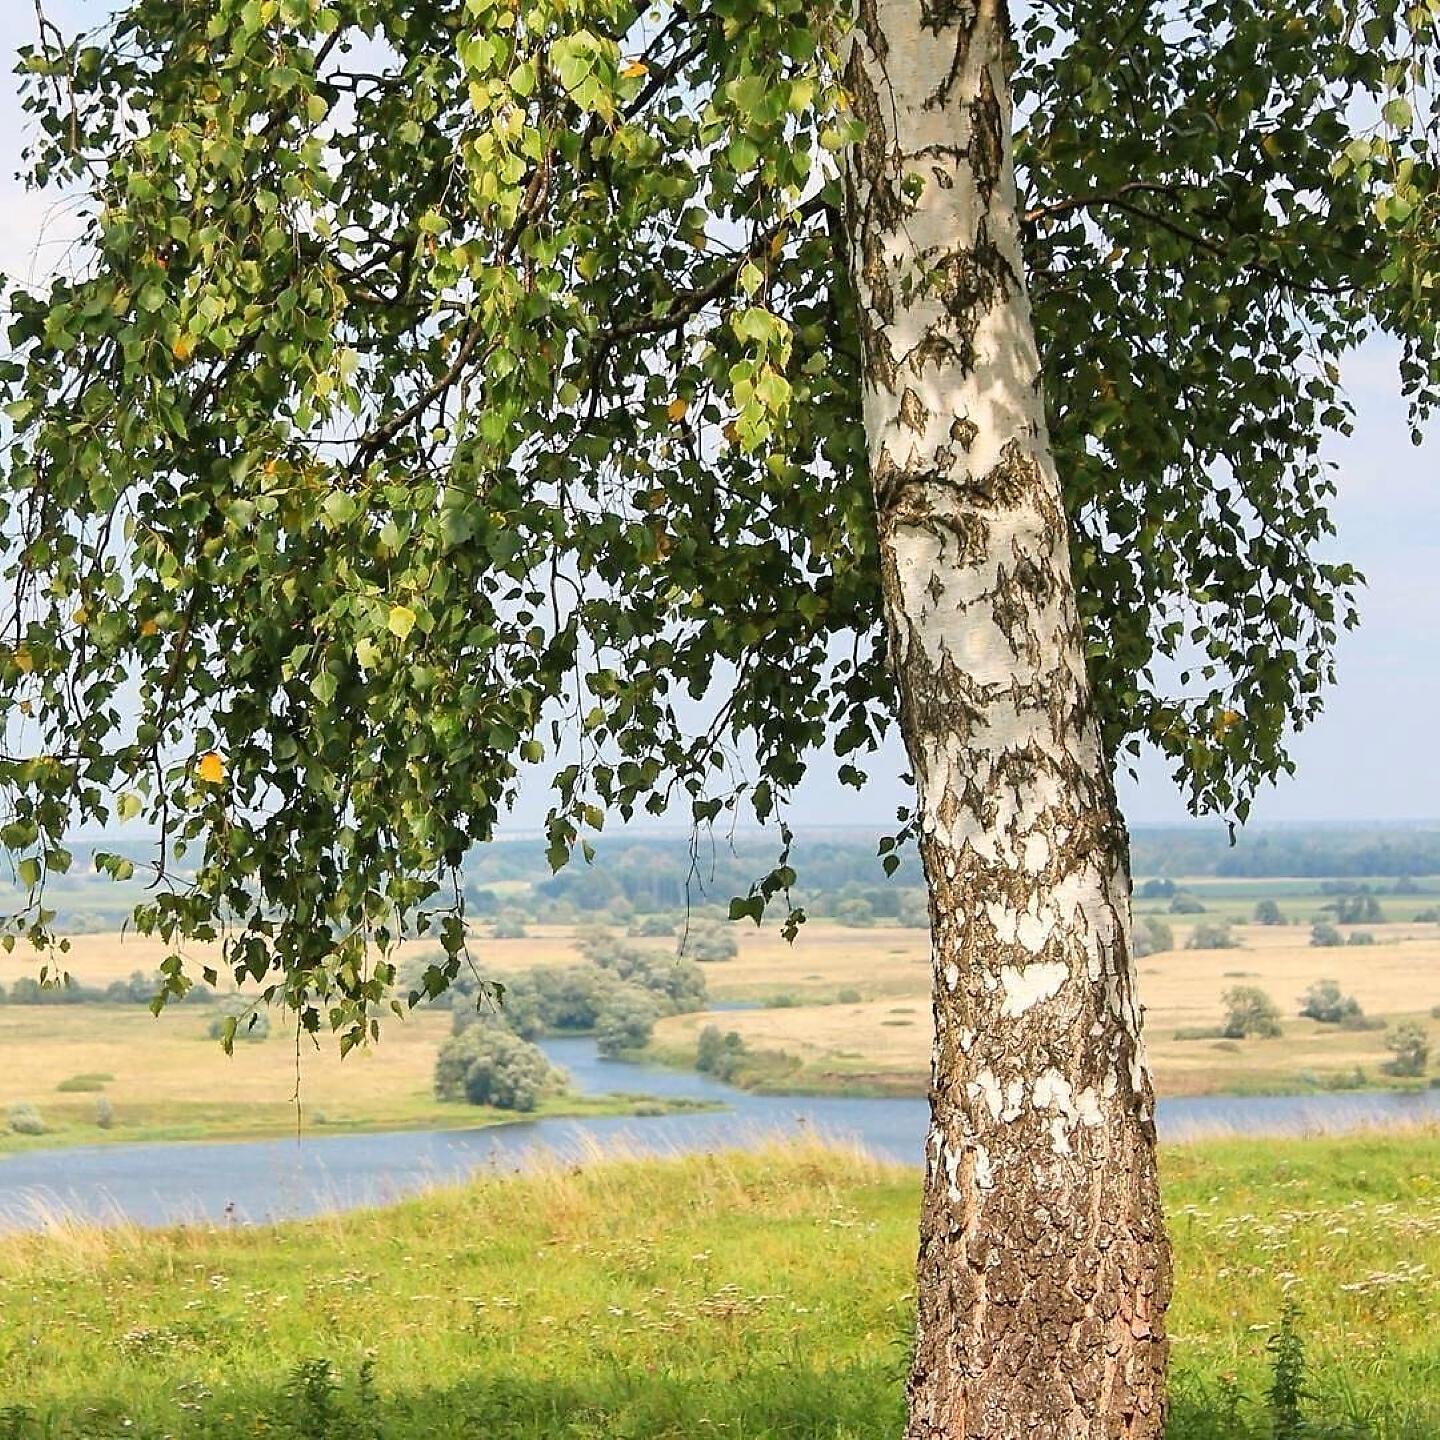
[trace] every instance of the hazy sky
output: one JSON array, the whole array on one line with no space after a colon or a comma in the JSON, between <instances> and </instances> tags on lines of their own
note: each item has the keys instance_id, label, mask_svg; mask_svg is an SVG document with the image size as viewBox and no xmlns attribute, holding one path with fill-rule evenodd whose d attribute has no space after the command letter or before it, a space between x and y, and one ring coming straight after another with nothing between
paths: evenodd
<instances>
[{"instance_id":1,"label":"hazy sky","mask_svg":"<svg viewBox=\"0 0 1440 1440\"><path fill-rule=\"evenodd\" d=\"M1362 598L1362 629L1341 641L1339 684L1330 696L1326 715L1293 745L1299 773L1256 803L1255 821L1440 818L1440 475L1440 433L1418 450L1411 446L1391 348L1377 343L1351 358L1344 373L1358 413L1355 436L1330 443L1329 454L1339 467L1338 554L1358 565L1370 582ZM63 259L69 228L52 198L27 195L13 176L14 160L0 176L0 271L23 279L43 275ZM816 775L797 799L793 819L810 824L887 824L904 796L898 747L871 765L877 779L862 797ZM1184 819L1184 805L1160 763L1144 764L1140 783L1121 782L1127 813L1136 822ZM17 158L25 126L9 62L0 76L0 154ZM8 57L35 36L32 7L6 0L0 4L0 51ZM97 23L110 8L108 0L48 0L47 13L65 27Z\"/></svg>"}]
</instances>

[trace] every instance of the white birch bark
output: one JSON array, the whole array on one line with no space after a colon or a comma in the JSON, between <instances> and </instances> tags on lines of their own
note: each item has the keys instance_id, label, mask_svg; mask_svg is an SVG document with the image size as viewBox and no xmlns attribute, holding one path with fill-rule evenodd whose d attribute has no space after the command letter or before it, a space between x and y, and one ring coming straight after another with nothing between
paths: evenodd
<instances>
[{"instance_id":1,"label":"white birch bark","mask_svg":"<svg viewBox=\"0 0 1440 1440\"><path fill-rule=\"evenodd\" d=\"M1093 714L1068 559L1068 528L1048 435L1016 213L1004 0L860 0L846 86L868 132L848 163L846 210L865 357L865 422L877 505L887 626L906 742L919 790L920 842L931 898L936 1039L918 1279L919 1327L910 1391L909 1440L1159 1436L1163 1430L1164 1314L1171 1281L1155 1176L1153 1111L1130 955L1127 843Z\"/></svg>"}]
</instances>

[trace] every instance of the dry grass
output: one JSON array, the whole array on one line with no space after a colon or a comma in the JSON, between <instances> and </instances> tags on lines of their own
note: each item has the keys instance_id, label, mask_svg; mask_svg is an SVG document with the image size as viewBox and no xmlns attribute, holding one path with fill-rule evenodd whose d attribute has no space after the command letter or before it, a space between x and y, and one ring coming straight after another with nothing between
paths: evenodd
<instances>
[{"instance_id":1,"label":"dry grass","mask_svg":"<svg viewBox=\"0 0 1440 1440\"><path fill-rule=\"evenodd\" d=\"M1241 948L1213 951L1176 950L1142 960L1140 986L1158 1088L1167 1095L1234 1089L1292 1088L1308 1073L1322 1080L1362 1069L1374 1078L1387 1057L1383 1032L1348 1032L1298 1019L1296 1001L1310 982L1332 976L1374 1017L1417 1019L1428 1025L1440 1052L1440 1025L1428 1013L1440 1000L1440 934L1433 925L1371 925L1375 946L1318 949L1308 945L1309 926L1236 926ZM711 993L717 1000L760 1000L788 995L801 1003L787 1008L735 1012L724 1020L756 1050L782 1050L803 1062L794 1083L822 1087L857 1085L919 1091L926 1080L930 1049L928 937L924 931L891 927L854 929L812 922L789 947L774 928L735 927L741 953L733 961L705 966ZM0 1075L0 1104L27 1098L60 1116L93 1116L93 1096L50 1097L60 1080L84 1070L116 1074L107 1091L119 1106L222 1112L229 1099L274 1117L294 1091L294 1051L280 1038L242 1050L223 1070L203 1041L204 1012L176 1009L156 1023L143 1011L0 1007L0 1047L23 1061ZM334 1123L412 1123L435 1110L427 1095L434 1050L444 1032L446 1017L421 1015L391 1026L377 1051L341 1068L329 1046L302 1052L305 1103ZM1251 983L1269 992L1287 1016L1284 1037L1273 1041L1175 1041L1176 1029L1219 1025L1225 989ZM475 956L488 973L579 963L576 926L534 926L523 940L477 939ZM85 984L101 984L157 965L163 949L147 940L99 935L75 938L70 970ZM655 1038L662 1051L691 1054L703 1017L685 1016L662 1021ZM0 984L34 970L28 958L0 955ZM1175 924L1177 946L1184 947L1191 926ZM834 1003L848 991L859 991L861 1003ZM664 950L665 940L636 942Z\"/></svg>"},{"instance_id":2,"label":"dry grass","mask_svg":"<svg viewBox=\"0 0 1440 1440\"><path fill-rule=\"evenodd\" d=\"M1440 1052L1440 1025L1428 1012L1440 1002L1440 936L1432 926L1396 924L1366 927L1377 939L1373 946L1320 949L1308 945L1309 927L1235 926L1240 948L1209 951L1178 949L1140 961L1140 995L1146 1009L1149 1048L1161 1094L1192 1094L1239 1088L1259 1089L1293 1087L1307 1071L1322 1079L1362 1069L1373 1077L1387 1058L1383 1031L1344 1031L1297 1018L1298 999L1312 981L1332 977L1374 1017L1418 1020L1430 1028L1435 1049ZM787 957L775 954L778 938L746 935L737 961L708 968L714 993L752 999L784 992L810 1004L735 1013L724 1018L756 1050L783 1050L803 1062L796 1084L860 1083L920 1090L927 1078L930 1052L928 940L922 931L886 929L852 930L816 925ZM1175 1041L1175 1030L1220 1025L1225 991L1238 984L1257 985L1271 994L1287 1017L1284 1037L1271 1041ZM704 1017L684 1016L662 1021L656 1039L662 1050L691 1052ZM847 987L861 991L860 1004L829 1004ZM1192 927L1176 925L1176 944L1183 948Z\"/></svg>"}]
</instances>

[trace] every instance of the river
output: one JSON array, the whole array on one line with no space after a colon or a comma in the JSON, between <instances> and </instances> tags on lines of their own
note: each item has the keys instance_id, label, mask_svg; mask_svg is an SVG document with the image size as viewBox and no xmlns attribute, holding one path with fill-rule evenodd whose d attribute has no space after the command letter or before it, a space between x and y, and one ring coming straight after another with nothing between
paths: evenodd
<instances>
[{"instance_id":1,"label":"river","mask_svg":"<svg viewBox=\"0 0 1440 1440\"><path fill-rule=\"evenodd\" d=\"M564 1038L542 1042L547 1055L570 1072L576 1090L587 1093L626 1092L717 1101L725 1110L644 1117L544 1118L479 1129L306 1136L302 1139L103 1145L0 1155L0 1230L38 1228L57 1213L100 1222L259 1222L390 1202L432 1185L475 1175L517 1173L545 1155L579 1160L606 1149L668 1154L750 1146L764 1139L805 1134L858 1143L881 1157L919 1165L927 1110L922 1100L752 1095L701 1074L603 1059L590 1039ZM1294 1096L1201 1097L1163 1100L1157 1109L1160 1134L1169 1141L1225 1134L1278 1136L1331 1133L1402 1122L1440 1122L1440 1089L1416 1092L1343 1092Z\"/></svg>"}]
</instances>

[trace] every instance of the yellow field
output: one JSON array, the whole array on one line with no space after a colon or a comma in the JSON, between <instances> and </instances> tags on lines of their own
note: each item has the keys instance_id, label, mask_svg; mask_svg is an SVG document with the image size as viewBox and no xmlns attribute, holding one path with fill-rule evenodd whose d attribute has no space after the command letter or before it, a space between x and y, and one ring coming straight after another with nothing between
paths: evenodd
<instances>
[{"instance_id":1,"label":"yellow field","mask_svg":"<svg viewBox=\"0 0 1440 1440\"><path fill-rule=\"evenodd\" d=\"M1372 1079L1389 1056L1382 1031L1351 1032L1297 1018L1298 997L1317 978L1335 978L1371 1017L1418 1020L1430 1028L1434 1050L1440 1053L1440 1024L1428 1012L1440 1002L1440 934L1434 926L1396 925L1365 926L1376 938L1375 946L1318 949L1308 945L1309 927L1235 926L1241 948L1215 951L1173 950L1140 961L1140 995L1146 1010L1149 1047L1160 1093L1187 1094L1240 1088L1277 1089L1364 1069ZM737 961L707 967L712 993L722 998L763 998L785 993L807 1004L729 1014L723 1025L740 1033L752 1049L784 1051L803 1062L796 1084L865 1084L887 1089L920 1090L928 1073L930 1042L928 940L920 930L807 927L792 951L776 936L746 934ZM1219 1025L1224 990L1238 984L1257 985L1271 994L1285 1017L1285 1034L1275 1041L1176 1041L1175 1029ZM683 1015L660 1022L656 1045L670 1052L691 1052L704 1017ZM839 991L859 990L859 1004L833 1004ZM1176 924L1176 946L1183 946L1191 927Z\"/></svg>"},{"instance_id":2,"label":"yellow field","mask_svg":"<svg viewBox=\"0 0 1440 1440\"><path fill-rule=\"evenodd\" d=\"M450 1013L420 1011L386 1023L380 1043L340 1059L335 1038L322 1033L318 1049L307 1037L299 1045L283 1011L271 1011L271 1037L261 1042L238 1041L230 1058L206 1035L215 1007L177 1003L155 1018L144 1005L0 1005L0 1149L27 1143L5 1133L4 1117L10 1105L24 1101L36 1106L50 1131L44 1143L130 1139L230 1138L291 1133L302 1118L306 1129L474 1126L515 1117L480 1107L439 1103L431 1092L437 1048L451 1032ZM66 961L69 972L83 985L101 986L139 970L151 974L167 952L155 941L112 935L76 936ZM537 950L518 954L519 941L497 944L512 971L529 963L567 963L577 958L567 930ZM36 959L19 952L0 956L0 985L38 972ZM548 1112L578 1113L626 1108L612 1101L556 1100L544 1104ZM103 1092L62 1093L57 1086L78 1075L104 1075ZM116 1123L108 1132L96 1128L97 1094L109 1099ZM191 974L197 977L205 952L196 950Z\"/></svg>"},{"instance_id":3,"label":"yellow field","mask_svg":"<svg viewBox=\"0 0 1440 1440\"><path fill-rule=\"evenodd\" d=\"M120 1127L188 1133L272 1133L295 1127L297 1082L306 1124L400 1126L427 1119L443 1125L456 1107L441 1107L429 1097L436 1049L449 1030L449 1016L418 1015L389 1027L383 1044L339 1060L336 1045L326 1037L319 1050L275 1029L265 1042L238 1042L230 1058L205 1033L214 1009L193 1005L171 1007L158 1020L143 1006L5 1006L0 1007L0 1115L11 1103L29 1100L56 1131L76 1125L94 1130L95 1093L58 1093L57 1085L76 1074L111 1075L103 1085Z\"/></svg>"},{"instance_id":4,"label":"yellow field","mask_svg":"<svg viewBox=\"0 0 1440 1440\"><path fill-rule=\"evenodd\" d=\"M1440 1002L1440 930L1433 926L1374 925L1375 946L1319 949L1308 946L1308 927L1236 926L1241 948L1219 951L1174 950L1142 960L1140 983L1158 1089L1165 1095L1236 1089L1281 1089L1364 1070L1373 1080L1388 1057L1382 1031L1347 1032L1296 1018L1297 999L1313 980L1331 976L1373 1016L1422 1020L1440 1055L1440 1023L1428 1013ZM0 1111L19 1099L34 1102L50 1124L94 1127L95 1095L57 1093L58 1083L84 1071L112 1074L104 1089L126 1127L167 1134L276 1132L294 1124L296 1046L279 1030L263 1044L238 1045L230 1060L204 1038L210 1010L178 1005L156 1020L142 1007L0 1006ZM811 923L792 947L772 928L734 927L741 954L732 961L705 966L711 994L718 1001L794 997L794 1006L731 1012L722 1019L755 1049L783 1051L802 1062L794 1083L824 1087L851 1085L918 1091L926 1082L930 1045L928 940L924 931L896 928L854 929ZM449 1015L420 1013L388 1025L379 1046L339 1063L332 1039L300 1046L301 1098L310 1122L341 1126L474 1123L477 1112L438 1106L429 1093L435 1050L449 1030ZM1176 1041L1175 1029L1218 1025L1223 991L1234 984L1259 984L1286 1015L1284 1037L1268 1041ZM476 939L471 950L483 973L498 974L579 962L575 926L535 926L524 940ZM68 968L83 984L98 985L158 966L164 947L142 939L95 934L74 939ZM685 1015L660 1022L656 1047L677 1055L693 1055L696 1034L711 1018ZM32 958L0 955L0 984L35 971ZM1175 924L1177 945L1184 946L1189 926ZM665 952L668 941L633 942Z\"/></svg>"}]
</instances>

